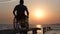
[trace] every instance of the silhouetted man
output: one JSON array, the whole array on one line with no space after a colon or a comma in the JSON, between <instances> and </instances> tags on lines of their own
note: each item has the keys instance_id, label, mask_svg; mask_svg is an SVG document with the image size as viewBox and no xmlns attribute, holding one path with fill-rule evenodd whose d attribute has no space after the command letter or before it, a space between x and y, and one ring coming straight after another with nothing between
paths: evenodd
<instances>
[{"instance_id":1,"label":"silhouetted man","mask_svg":"<svg viewBox=\"0 0 60 34\"><path fill-rule=\"evenodd\" d=\"M23 28L28 28L28 27L26 27L26 25L25 25L26 23L24 23L26 19L26 17L29 17L29 13L26 6L22 4L24 4L24 1L23 0L20 0L20 4L15 6L14 10L13 10L13 14L14 14L15 18L14 20L16 19L16 25L18 22L23 30ZM27 34L27 32L26 31L23 31L23 34ZM27 15L25 15L25 11L27 12ZM22 32L19 33L22 34ZM28 26L28 25L27 25Z\"/></svg>"}]
</instances>

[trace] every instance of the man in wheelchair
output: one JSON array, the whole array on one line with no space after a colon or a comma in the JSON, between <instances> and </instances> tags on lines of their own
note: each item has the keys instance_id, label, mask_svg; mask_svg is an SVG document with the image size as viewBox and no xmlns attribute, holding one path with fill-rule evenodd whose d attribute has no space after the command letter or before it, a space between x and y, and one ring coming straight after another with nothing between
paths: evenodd
<instances>
[{"instance_id":1,"label":"man in wheelchair","mask_svg":"<svg viewBox=\"0 0 60 34\"><path fill-rule=\"evenodd\" d=\"M15 17L14 16L14 21L13 25L14 23L14 28L15 30L19 29L20 30L20 34L24 33L22 34L27 34L27 31L26 31L29 27L28 21L29 13L27 8L24 4L24 1L22 0L20 0L20 4L15 6L14 11L13 9L13 13ZM26 16L25 14L25 10L27 14Z\"/></svg>"}]
</instances>

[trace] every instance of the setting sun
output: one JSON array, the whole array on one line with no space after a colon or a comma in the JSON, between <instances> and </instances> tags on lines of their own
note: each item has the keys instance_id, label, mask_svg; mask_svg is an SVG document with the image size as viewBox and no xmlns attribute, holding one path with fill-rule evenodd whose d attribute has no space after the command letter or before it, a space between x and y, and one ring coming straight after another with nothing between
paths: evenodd
<instances>
[{"instance_id":1,"label":"setting sun","mask_svg":"<svg viewBox=\"0 0 60 34\"><path fill-rule=\"evenodd\" d=\"M40 18L44 16L44 12L41 10L35 10L34 15L35 17Z\"/></svg>"}]
</instances>

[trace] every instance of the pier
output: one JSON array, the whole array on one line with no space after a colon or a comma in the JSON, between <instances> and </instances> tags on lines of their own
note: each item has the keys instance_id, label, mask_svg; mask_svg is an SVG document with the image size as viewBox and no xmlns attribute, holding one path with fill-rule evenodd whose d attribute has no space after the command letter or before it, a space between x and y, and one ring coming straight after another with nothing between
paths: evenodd
<instances>
[{"instance_id":1,"label":"pier","mask_svg":"<svg viewBox=\"0 0 60 34\"><path fill-rule=\"evenodd\" d=\"M16 30L12 29L7 29L5 30L0 30L0 34L9 34L20 33L18 31L14 32ZM41 30L41 28L30 28L26 31L29 32L27 31L32 31L32 34L37 34L37 30Z\"/></svg>"}]
</instances>

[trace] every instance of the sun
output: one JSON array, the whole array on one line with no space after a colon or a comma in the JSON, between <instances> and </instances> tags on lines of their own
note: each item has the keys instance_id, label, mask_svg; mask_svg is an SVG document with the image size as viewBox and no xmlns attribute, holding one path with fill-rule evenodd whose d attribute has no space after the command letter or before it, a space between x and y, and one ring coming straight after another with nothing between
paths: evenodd
<instances>
[{"instance_id":1,"label":"sun","mask_svg":"<svg viewBox=\"0 0 60 34\"><path fill-rule=\"evenodd\" d=\"M34 15L34 16L38 18L42 18L44 16L44 12L41 10L35 10Z\"/></svg>"}]
</instances>

